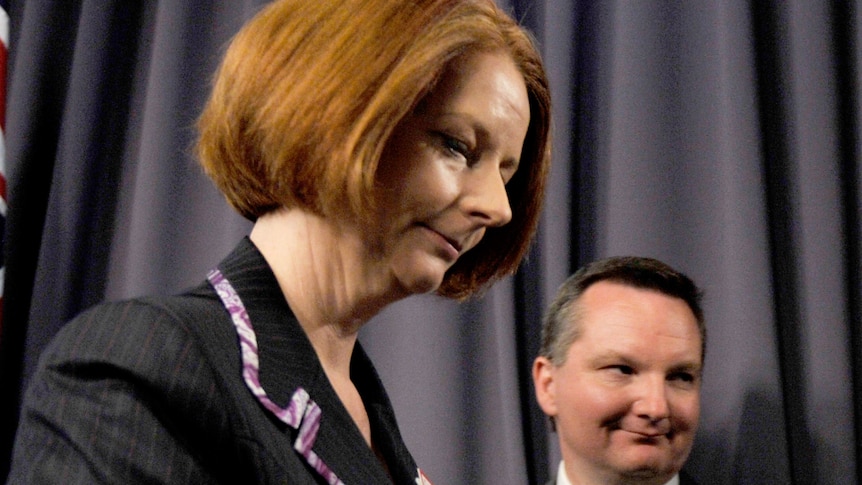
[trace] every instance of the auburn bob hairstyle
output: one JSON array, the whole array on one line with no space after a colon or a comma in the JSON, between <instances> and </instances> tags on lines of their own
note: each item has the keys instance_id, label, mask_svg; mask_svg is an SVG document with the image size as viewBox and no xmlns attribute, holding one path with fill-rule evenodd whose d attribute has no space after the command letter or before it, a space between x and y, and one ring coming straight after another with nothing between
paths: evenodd
<instances>
[{"instance_id":1,"label":"auburn bob hairstyle","mask_svg":"<svg viewBox=\"0 0 862 485\"><path fill-rule=\"evenodd\" d=\"M501 51L509 54L524 76L530 104L530 122L517 173L506 185L513 216L508 225L488 229L481 243L461 257L449 271L437 293L462 299L515 271L527 251L538 224L550 160L550 94L541 58L528 32L489 0L277 0L265 7L235 35L216 74L212 93L198 122L199 135L197 154L204 168L232 206L250 221L279 208L301 207L324 217L365 221L374 213L375 173L384 148L397 124L421 102L454 59L474 51Z\"/></svg>"}]
</instances>

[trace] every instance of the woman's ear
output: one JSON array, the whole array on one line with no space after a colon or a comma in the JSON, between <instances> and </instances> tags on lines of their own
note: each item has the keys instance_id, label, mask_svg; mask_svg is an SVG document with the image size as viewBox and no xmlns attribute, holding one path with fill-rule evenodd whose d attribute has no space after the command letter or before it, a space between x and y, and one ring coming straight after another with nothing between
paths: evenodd
<instances>
[{"instance_id":1,"label":"woman's ear","mask_svg":"<svg viewBox=\"0 0 862 485\"><path fill-rule=\"evenodd\" d=\"M545 414L551 417L556 416L557 412L555 389L555 374L556 368L548 358L543 356L538 356L534 362L532 372L537 402Z\"/></svg>"}]
</instances>

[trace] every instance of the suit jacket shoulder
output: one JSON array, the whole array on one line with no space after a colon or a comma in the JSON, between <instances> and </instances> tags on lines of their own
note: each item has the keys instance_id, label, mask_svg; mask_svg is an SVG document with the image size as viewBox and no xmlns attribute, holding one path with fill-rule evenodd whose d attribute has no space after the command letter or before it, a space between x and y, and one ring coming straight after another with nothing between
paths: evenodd
<instances>
[{"instance_id":1,"label":"suit jacket shoulder","mask_svg":"<svg viewBox=\"0 0 862 485\"><path fill-rule=\"evenodd\" d=\"M44 353L24 400L9 479L11 483L233 483L245 482L274 483L294 474L307 479L296 483L315 483L300 460L284 460L291 447L268 442L264 431L273 426L262 426L257 404L242 394L244 390L224 376L241 372L230 327L212 323L206 340L199 337L203 323L191 324L177 308L189 311L195 307L200 322L225 320L216 304L202 305L195 298L181 297L169 301L137 300L100 305L80 315L61 330ZM273 430L270 435L284 434ZM221 344L222 352L214 351Z\"/></svg>"},{"instance_id":2,"label":"suit jacket shoulder","mask_svg":"<svg viewBox=\"0 0 862 485\"><path fill-rule=\"evenodd\" d=\"M692 477L684 471L681 471L679 475L680 481L680 485L698 485L698 482Z\"/></svg>"}]
</instances>

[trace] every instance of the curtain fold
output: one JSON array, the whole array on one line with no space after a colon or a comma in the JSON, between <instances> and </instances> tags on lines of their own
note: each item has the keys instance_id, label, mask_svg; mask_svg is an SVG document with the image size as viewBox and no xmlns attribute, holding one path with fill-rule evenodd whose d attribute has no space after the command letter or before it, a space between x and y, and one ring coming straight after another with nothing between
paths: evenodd
<instances>
[{"instance_id":1,"label":"curtain fold","mask_svg":"<svg viewBox=\"0 0 862 485\"><path fill-rule=\"evenodd\" d=\"M687 470L703 484L862 484L862 195L860 191L860 14L858 2L749 1L669 2L515 0L499 2L533 31L546 61L553 94L554 161L539 235L519 273L495 286L484 297L459 304L431 296L413 297L387 309L364 328L360 336L389 391L407 444L434 483L544 484L560 460L556 440L534 400L529 368L538 349L541 315L560 282L582 264L604 256L628 254L657 257L688 274L704 289L708 338L700 430ZM267 0L161 0L155 3L114 0L10 0L11 40L7 126L8 209L5 248L4 317L0 345L0 470L5 476L21 393L45 343L72 315L102 300L175 292L199 282L251 227L227 205L198 167L191 152L195 120L207 95L210 79L228 39Z\"/></svg>"}]
</instances>

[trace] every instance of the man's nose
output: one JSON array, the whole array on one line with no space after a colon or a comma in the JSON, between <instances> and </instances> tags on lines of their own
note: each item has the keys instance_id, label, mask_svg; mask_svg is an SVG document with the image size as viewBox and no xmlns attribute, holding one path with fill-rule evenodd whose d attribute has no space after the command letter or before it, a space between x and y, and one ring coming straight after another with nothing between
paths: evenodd
<instances>
[{"instance_id":1,"label":"man's nose","mask_svg":"<svg viewBox=\"0 0 862 485\"><path fill-rule=\"evenodd\" d=\"M644 378L639 387L633 407L633 410L636 415L653 423L656 423L669 417L670 411L667 396L667 391L665 379L656 377Z\"/></svg>"}]
</instances>

